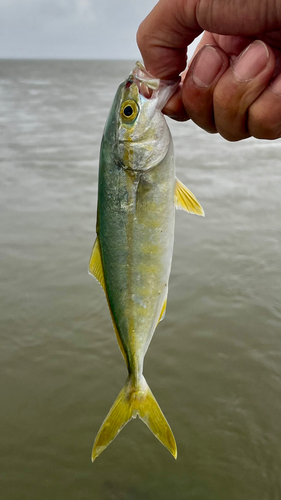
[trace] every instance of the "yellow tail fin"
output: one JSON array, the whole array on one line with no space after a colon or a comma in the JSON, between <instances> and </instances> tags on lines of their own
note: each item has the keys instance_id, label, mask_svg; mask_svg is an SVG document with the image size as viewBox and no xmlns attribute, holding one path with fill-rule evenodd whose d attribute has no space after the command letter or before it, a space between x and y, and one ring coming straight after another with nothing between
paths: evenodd
<instances>
[{"instance_id":1,"label":"yellow tail fin","mask_svg":"<svg viewBox=\"0 0 281 500\"><path fill-rule=\"evenodd\" d=\"M130 376L125 385L119 394L102 425L97 435L92 452L92 461L94 461L111 442L131 418L136 418L137 414L142 419L152 432L171 453L177 459L177 449L174 437L170 427L153 395L143 376L138 388L133 386Z\"/></svg>"}]
</instances>

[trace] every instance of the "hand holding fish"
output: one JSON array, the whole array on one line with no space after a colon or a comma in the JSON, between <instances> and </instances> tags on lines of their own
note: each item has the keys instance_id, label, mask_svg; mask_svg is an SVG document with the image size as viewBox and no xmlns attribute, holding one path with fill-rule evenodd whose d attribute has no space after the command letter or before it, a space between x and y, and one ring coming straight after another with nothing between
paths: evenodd
<instances>
[{"instance_id":1,"label":"hand holding fish","mask_svg":"<svg viewBox=\"0 0 281 500\"><path fill-rule=\"evenodd\" d=\"M176 78L183 70L181 86L163 110L166 114L178 120L191 119L202 128L211 133L219 133L228 140L235 141L252 136L262 139L275 139L281 137L281 4L275 0L234 0L230 3L223 0L160 0L140 26L138 33L138 43L146 68L157 77L165 79ZM186 54L188 45L205 30L189 68L185 72Z\"/></svg>"}]
</instances>

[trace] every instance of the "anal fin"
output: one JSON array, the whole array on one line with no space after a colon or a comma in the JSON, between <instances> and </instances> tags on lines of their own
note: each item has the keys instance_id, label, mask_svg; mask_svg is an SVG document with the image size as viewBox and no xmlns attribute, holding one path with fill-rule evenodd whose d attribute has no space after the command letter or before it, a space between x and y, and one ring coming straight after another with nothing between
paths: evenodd
<instances>
[{"instance_id":1,"label":"anal fin","mask_svg":"<svg viewBox=\"0 0 281 500\"><path fill-rule=\"evenodd\" d=\"M167 302L167 296L166 299L164 301L161 311L159 318L158 323L164 319L165 317Z\"/></svg>"},{"instance_id":2,"label":"anal fin","mask_svg":"<svg viewBox=\"0 0 281 500\"><path fill-rule=\"evenodd\" d=\"M90 275L94 276L100 284L106 293L105 282L103 268L101 256L100 245L98 235L95 241L90 259L88 271Z\"/></svg>"}]
</instances>

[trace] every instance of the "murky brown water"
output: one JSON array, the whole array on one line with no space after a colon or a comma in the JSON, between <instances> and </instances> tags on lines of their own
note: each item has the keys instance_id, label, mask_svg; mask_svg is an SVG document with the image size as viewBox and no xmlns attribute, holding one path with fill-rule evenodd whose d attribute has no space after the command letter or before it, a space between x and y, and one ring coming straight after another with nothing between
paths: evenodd
<instances>
[{"instance_id":1,"label":"murky brown water","mask_svg":"<svg viewBox=\"0 0 281 500\"><path fill-rule=\"evenodd\" d=\"M175 246L166 317L159 325L146 357L145 376L173 430L178 444L178 461L174 460L139 420L131 422L93 465L90 460L91 448L98 428L125 381L126 369L118 348L102 289L87 273L88 258L94 241L99 147L103 126L117 85L127 74L133 63L92 62L0 61L0 125L1 131L0 236L1 240L0 295L0 433L0 470L1 500L78 500L171 500L281 500L280 470L281 420L281 348L280 307L281 287L280 234L281 143L249 140L234 145L205 133L189 123L171 124L175 144L178 176L197 196L207 213L204 219L177 212Z\"/></svg>"}]
</instances>

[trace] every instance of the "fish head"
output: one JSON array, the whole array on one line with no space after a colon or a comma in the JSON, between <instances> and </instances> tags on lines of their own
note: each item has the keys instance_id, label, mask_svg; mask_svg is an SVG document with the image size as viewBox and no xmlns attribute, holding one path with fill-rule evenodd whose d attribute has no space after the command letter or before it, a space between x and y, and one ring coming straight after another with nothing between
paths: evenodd
<instances>
[{"instance_id":1,"label":"fish head","mask_svg":"<svg viewBox=\"0 0 281 500\"><path fill-rule=\"evenodd\" d=\"M126 170L139 171L145 171L150 169L161 162L166 155L171 141L171 135L164 116L161 111L178 86L178 82L164 82L151 76L140 63L136 63L135 67L127 79L119 86L111 112L110 125L114 132L115 136L113 141L115 158L120 165Z\"/></svg>"}]
</instances>

